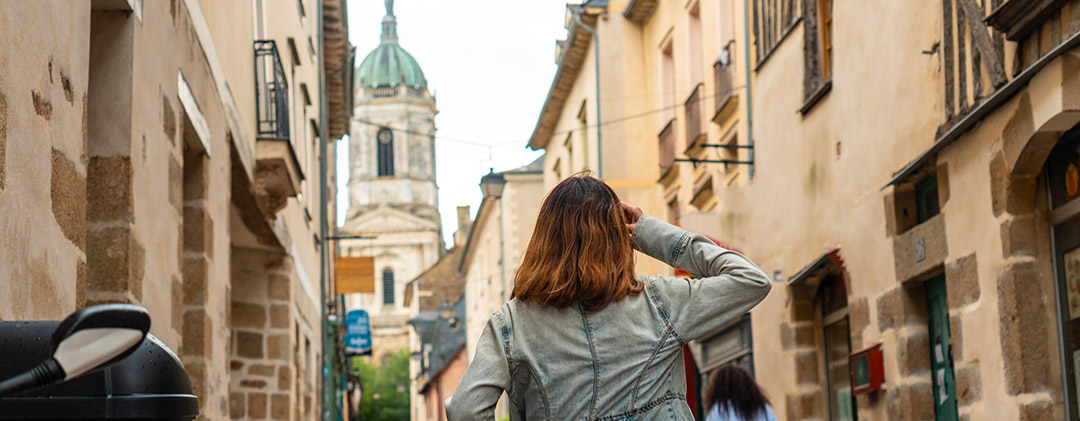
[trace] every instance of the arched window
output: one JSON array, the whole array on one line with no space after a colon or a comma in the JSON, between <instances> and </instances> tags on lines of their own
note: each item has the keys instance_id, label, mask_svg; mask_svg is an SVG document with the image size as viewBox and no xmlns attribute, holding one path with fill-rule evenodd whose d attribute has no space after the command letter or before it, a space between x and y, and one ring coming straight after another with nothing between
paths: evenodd
<instances>
[{"instance_id":1,"label":"arched window","mask_svg":"<svg viewBox=\"0 0 1080 421\"><path fill-rule=\"evenodd\" d=\"M377 134L377 144L378 176L394 176L393 135L389 128L381 128Z\"/></svg>"},{"instance_id":2,"label":"arched window","mask_svg":"<svg viewBox=\"0 0 1080 421\"><path fill-rule=\"evenodd\" d=\"M382 273L383 295L383 304L394 304L395 300L395 295L394 273L392 269L386 268Z\"/></svg>"}]
</instances>

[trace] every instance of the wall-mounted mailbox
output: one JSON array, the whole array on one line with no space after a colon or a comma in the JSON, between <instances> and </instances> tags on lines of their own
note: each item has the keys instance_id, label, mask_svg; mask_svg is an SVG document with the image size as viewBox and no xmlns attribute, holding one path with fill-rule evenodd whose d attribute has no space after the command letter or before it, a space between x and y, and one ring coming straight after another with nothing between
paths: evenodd
<instances>
[{"instance_id":1,"label":"wall-mounted mailbox","mask_svg":"<svg viewBox=\"0 0 1080 421\"><path fill-rule=\"evenodd\" d=\"M849 355L849 364L853 394L863 394L875 391L880 390L884 382L883 360L881 347L881 343L880 343L855 351Z\"/></svg>"}]
</instances>

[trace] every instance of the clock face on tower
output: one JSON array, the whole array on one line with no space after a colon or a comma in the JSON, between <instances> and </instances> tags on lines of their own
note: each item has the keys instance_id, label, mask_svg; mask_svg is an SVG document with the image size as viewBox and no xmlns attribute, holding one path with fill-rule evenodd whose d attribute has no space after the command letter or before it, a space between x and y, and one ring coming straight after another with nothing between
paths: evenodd
<instances>
[{"instance_id":1,"label":"clock face on tower","mask_svg":"<svg viewBox=\"0 0 1080 421\"><path fill-rule=\"evenodd\" d=\"M386 144L392 142L392 132L388 129L384 128L379 131L377 135L378 142Z\"/></svg>"}]
</instances>

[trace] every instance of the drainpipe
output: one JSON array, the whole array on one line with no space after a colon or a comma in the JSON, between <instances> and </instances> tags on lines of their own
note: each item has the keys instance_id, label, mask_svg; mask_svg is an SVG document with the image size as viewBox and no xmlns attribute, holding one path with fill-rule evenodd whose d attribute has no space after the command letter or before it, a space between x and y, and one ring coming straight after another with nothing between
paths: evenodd
<instances>
[{"instance_id":1,"label":"drainpipe","mask_svg":"<svg viewBox=\"0 0 1080 421\"><path fill-rule=\"evenodd\" d=\"M504 304L508 299L507 287L505 254L504 237L503 214L503 199L501 195L498 199L499 213L498 223L499 225L499 258L500 278L502 285L502 300Z\"/></svg>"},{"instance_id":2,"label":"drainpipe","mask_svg":"<svg viewBox=\"0 0 1080 421\"><path fill-rule=\"evenodd\" d=\"M748 150L748 176L752 180L754 176L755 160L755 154L753 130L752 99L751 67L750 62L750 33L749 29L750 23L750 0L744 0L744 50L745 80L746 96L745 94L746 111Z\"/></svg>"},{"instance_id":3,"label":"drainpipe","mask_svg":"<svg viewBox=\"0 0 1080 421\"><path fill-rule=\"evenodd\" d=\"M319 178L319 231L322 242L320 249L320 296L319 300L321 340L322 349L319 373L321 381L321 391L320 420L329 421L335 400L329 398L335 394L331 372L334 344L329 340L328 311L330 289L328 272L330 264L328 250L332 243L329 239L328 226L327 194L329 190L327 177L328 165L328 101L326 89L323 13L323 0L316 0L318 40L318 69L320 101Z\"/></svg>"},{"instance_id":4,"label":"drainpipe","mask_svg":"<svg viewBox=\"0 0 1080 421\"><path fill-rule=\"evenodd\" d=\"M591 34L594 42L595 71L596 107L597 155L597 177L603 180L602 163L602 140L601 136L602 128L600 96L600 68L599 39L597 31L593 28L584 23L581 17L581 12L574 13L574 21L581 27Z\"/></svg>"}]
</instances>

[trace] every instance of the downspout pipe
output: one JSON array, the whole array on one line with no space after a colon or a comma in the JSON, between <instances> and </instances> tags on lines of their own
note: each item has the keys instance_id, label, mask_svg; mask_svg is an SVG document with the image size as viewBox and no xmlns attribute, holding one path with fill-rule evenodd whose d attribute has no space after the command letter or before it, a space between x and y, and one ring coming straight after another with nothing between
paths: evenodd
<instances>
[{"instance_id":1,"label":"downspout pipe","mask_svg":"<svg viewBox=\"0 0 1080 421\"><path fill-rule=\"evenodd\" d=\"M750 0L744 0L744 50L745 80L746 96L745 94L747 128L748 158L748 177L752 180L754 176L755 162L755 153L753 129L752 87L751 78L752 73L750 61L750 12Z\"/></svg>"},{"instance_id":2,"label":"downspout pipe","mask_svg":"<svg viewBox=\"0 0 1080 421\"><path fill-rule=\"evenodd\" d=\"M603 179L602 158L602 122L601 118L600 83L600 52L599 37L597 31L593 28L589 26L581 19L582 10L573 14L575 23L583 29L591 34L594 42L595 71L596 107L597 155L597 178Z\"/></svg>"},{"instance_id":3,"label":"downspout pipe","mask_svg":"<svg viewBox=\"0 0 1080 421\"><path fill-rule=\"evenodd\" d=\"M329 226L327 205L328 193L328 143L329 139L328 120L329 107L326 88L325 52L323 0L316 0L318 40L318 63L320 107L319 117L321 130L319 136L319 230L322 243L320 250L320 324L322 349L319 374L321 380L320 419L328 421L331 413L329 408L335 401L329 398L334 392L331 373L333 342L329 341L328 314L328 296L331 292L329 286L329 248L332 244L329 238L328 230Z\"/></svg>"}]
</instances>

